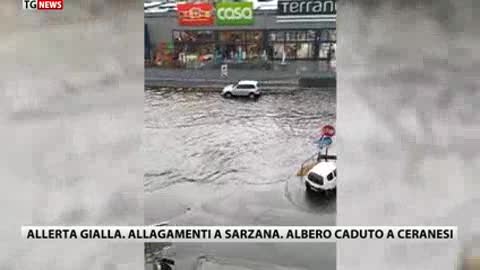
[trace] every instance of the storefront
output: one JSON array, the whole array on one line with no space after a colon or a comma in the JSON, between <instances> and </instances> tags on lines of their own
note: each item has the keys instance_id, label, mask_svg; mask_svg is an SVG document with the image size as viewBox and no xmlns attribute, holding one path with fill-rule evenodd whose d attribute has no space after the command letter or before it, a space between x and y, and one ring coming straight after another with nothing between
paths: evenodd
<instances>
[{"instance_id":1,"label":"storefront","mask_svg":"<svg viewBox=\"0 0 480 270\"><path fill-rule=\"evenodd\" d=\"M268 32L268 48L273 50L273 55L271 55L271 59L276 60L282 59L284 57L288 60L326 60L334 58L334 53L336 41L336 30L326 28L324 29L296 30L295 31L289 30L276 30Z\"/></svg>"},{"instance_id":2,"label":"storefront","mask_svg":"<svg viewBox=\"0 0 480 270\"><path fill-rule=\"evenodd\" d=\"M190 54L197 53L202 60L209 61L213 61L217 63L222 62L229 62L240 63L248 61L253 61L262 59L262 54L264 50L264 31L252 30L231 30L227 31L217 30L195 30L191 31L179 30L173 30L173 37L176 56L183 53Z\"/></svg>"},{"instance_id":3,"label":"storefront","mask_svg":"<svg viewBox=\"0 0 480 270\"><path fill-rule=\"evenodd\" d=\"M253 20L247 25L180 25L174 12L163 14L146 14L145 21L150 32L151 47L157 49L153 54L158 54L158 46L162 43L172 43L171 62L178 66L187 66L204 65L210 63L248 63L266 61L329 61L335 59L336 36L336 21L314 22L279 22L276 11L255 11Z\"/></svg>"}]
</instances>

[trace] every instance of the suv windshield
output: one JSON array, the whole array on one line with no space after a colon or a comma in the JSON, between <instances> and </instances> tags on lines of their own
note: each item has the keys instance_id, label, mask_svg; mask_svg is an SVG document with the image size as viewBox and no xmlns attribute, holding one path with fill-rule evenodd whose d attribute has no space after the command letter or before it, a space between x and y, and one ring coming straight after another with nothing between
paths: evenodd
<instances>
[{"instance_id":1,"label":"suv windshield","mask_svg":"<svg viewBox=\"0 0 480 270\"><path fill-rule=\"evenodd\" d=\"M313 172L309 173L307 177L308 177L309 180L313 182L318 184L323 185L323 178L322 176L317 174Z\"/></svg>"}]
</instances>

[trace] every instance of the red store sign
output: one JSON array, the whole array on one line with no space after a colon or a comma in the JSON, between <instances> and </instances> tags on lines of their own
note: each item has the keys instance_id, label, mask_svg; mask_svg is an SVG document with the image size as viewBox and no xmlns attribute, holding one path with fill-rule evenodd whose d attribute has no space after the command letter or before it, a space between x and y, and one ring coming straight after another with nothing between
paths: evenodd
<instances>
[{"instance_id":1,"label":"red store sign","mask_svg":"<svg viewBox=\"0 0 480 270\"><path fill-rule=\"evenodd\" d=\"M213 25L214 23L213 5L206 3L177 3L177 9L178 21L180 25L187 26L206 26Z\"/></svg>"}]
</instances>

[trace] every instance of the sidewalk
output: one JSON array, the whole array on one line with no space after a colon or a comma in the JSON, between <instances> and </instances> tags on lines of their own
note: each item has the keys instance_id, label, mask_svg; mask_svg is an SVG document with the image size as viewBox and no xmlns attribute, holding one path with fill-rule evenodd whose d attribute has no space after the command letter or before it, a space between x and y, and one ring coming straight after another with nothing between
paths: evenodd
<instances>
[{"instance_id":1,"label":"sidewalk","mask_svg":"<svg viewBox=\"0 0 480 270\"><path fill-rule=\"evenodd\" d=\"M154 67L145 68L145 85L152 87L222 87L229 83L235 82L239 80L256 80L265 86L286 87L299 87L299 80L309 78L335 80L335 73L331 71L327 72L325 66L320 65L323 63L313 62L293 62L284 66L278 65L274 65L273 70L249 69L239 69L229 68L228 73L228 77L222 77L220 70L208 69L170 69Z\"/></svg>"}]
</instances>

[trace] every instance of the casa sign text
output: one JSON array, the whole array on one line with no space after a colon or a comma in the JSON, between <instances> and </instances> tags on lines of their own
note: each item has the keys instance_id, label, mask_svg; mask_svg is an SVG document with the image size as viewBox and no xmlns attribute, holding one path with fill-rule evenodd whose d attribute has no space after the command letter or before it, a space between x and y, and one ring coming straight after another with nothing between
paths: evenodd
<instances>
[{"instance_id":1,"label":"casa sign text","mask_svg":"<svg viewBox=\"0 0 480 270\"><path fill-rule=\"evenodd\" d=\"M217 17L221 20L235 20L244 19L251 20L253 17L252 10L248 8L242 8L236 7L238 8L227 8L219 9L217 12Z\"/></svg>"},{"instance_id":2,"label":"casa sign text","mask_svg":"<svg viewBox=\"0 0 480 270\"><path fill-rule=\"evenodd\" d=\"M251 2L225 2L216 4L216 19L217 25L248 25L253 24L254 21L253 6Z\"/></svg>"}]
</instances>

